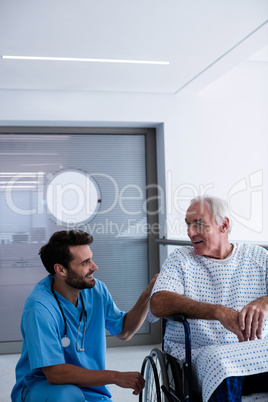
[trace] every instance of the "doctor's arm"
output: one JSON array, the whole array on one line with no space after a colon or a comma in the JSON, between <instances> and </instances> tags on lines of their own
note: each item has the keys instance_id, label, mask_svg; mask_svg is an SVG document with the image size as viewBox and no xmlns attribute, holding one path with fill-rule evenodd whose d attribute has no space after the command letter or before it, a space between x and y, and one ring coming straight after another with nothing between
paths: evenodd
<instances>
[{"instance_id":1,"label":"doctor's arm","mask_svg":"<svg viewBox=\"0 0 268 402\"><path fill-rule=\"evenodd\" d=\"M145 319L148 312L151 292L154 285L156 279L158 275L155 275L153 279L150 282L146 289L144 290L134 306L132 308L126 315L124 319L123 331L116 336L122 340L130 340L135 333L136 333L143 323Z\"/></svg>"},{"instance_id":2,"label":"doctor's arm","mask_svg":"<svg viewBox=\"0 0 268 402\"><path fill-rule=\"evenodd\" d=\"M133 389L133 394L138 395L142 390L144 388L145 382L143 378L139 372L122 372L107 370L92 370L69 364L60 364L58 365L43 367L43 371L49 383L54 385L71 384L83 387L98 386L113 384L123 388L129 388Z\"/></svg>"}]
</instances>

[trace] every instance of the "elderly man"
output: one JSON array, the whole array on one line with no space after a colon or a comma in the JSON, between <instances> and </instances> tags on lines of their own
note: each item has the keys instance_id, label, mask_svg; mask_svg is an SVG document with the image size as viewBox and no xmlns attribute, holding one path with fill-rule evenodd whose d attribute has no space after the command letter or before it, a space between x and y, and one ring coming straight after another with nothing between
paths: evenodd
<instances>
[{"instance_id":1,"label":"elderly man","mask_svg":"<svg viewBox=\"0 0 268 402\"><path fill-rule=\"evenodd\" d=\"M179 247L165 262L152 291L151 302L151 313L158 318L178 313L186 315L190 320L192 336L192 351L195 385L200 392L202 388L203 401L240 401L242 395L258 392L268 392L268 325L267 321L268 313L267 279L268 265L268 252L261 247L244 244L229 243L230 220L225 202L215 197L206 197L193 198L186 214L187 233L194 247ZM165 338L165 350L179 359L184 357L184 337L180 324L168 322Z\"/></svg>"}]
</instances>

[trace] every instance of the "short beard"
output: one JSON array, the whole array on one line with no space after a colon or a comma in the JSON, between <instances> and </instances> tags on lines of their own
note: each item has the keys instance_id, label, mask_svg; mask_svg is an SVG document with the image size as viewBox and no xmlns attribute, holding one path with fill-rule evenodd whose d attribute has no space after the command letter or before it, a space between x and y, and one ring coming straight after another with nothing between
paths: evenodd
<instances>
[{"instance_id":1,"label":"short beard","mask_svg":"<svg viewBox=\"0 0 268 402\"><path fill-rule=\"evenodd\" d=\"M91 283L88 284L85 280L80 277L77 273L70 268L68 268L68 273L65 282L67 284L71 287L80 290L85 289L89 289L94 287L95 285L95 280L93 279Z\"/></svg>"}]
</instances>

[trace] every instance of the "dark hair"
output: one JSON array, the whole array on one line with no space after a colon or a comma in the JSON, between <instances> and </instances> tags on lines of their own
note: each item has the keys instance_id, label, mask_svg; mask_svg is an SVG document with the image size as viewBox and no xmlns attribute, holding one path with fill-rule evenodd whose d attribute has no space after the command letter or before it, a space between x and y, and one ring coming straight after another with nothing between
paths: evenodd
<instances>
[{"instance_id":1,"label":"dark hair","mask_svg":"<svg viewBox=\"0 0 268 402\"><path fill-rule=\"evenodd\" d=\"M93 237L89 234L83 231L79 230L72 230L68 231L59 231L54 233L51 237L46 245L42 246L39 252L40 257L44 266L49 273L54 276L55 272L54 269L54 265L57 263L63 266L68 269L69 267L69 263L72 261L73 257L69 249L69 246L85 245L90 245L93 241Z\"/></svg>"}]
</instances>

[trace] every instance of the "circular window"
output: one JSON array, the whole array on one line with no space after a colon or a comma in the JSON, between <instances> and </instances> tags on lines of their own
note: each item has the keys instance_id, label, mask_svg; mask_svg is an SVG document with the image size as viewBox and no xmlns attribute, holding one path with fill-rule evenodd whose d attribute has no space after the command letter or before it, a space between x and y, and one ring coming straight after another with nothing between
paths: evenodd
<instances>
[{"instance_id":1,"label":"circular window","mask_svg":"<svg viewBox=\"0 0 268 402\"><path fill-rule=\"evenodd\" d=\"M57 224L74 224L83 223L92 219L96 214L100 206L101 199L100 194L100 190L95 180L83 171L70 169L62 171L54 175L47 185L46 198L48 212L56 220Z\"/></svg>"}]
</instances>

